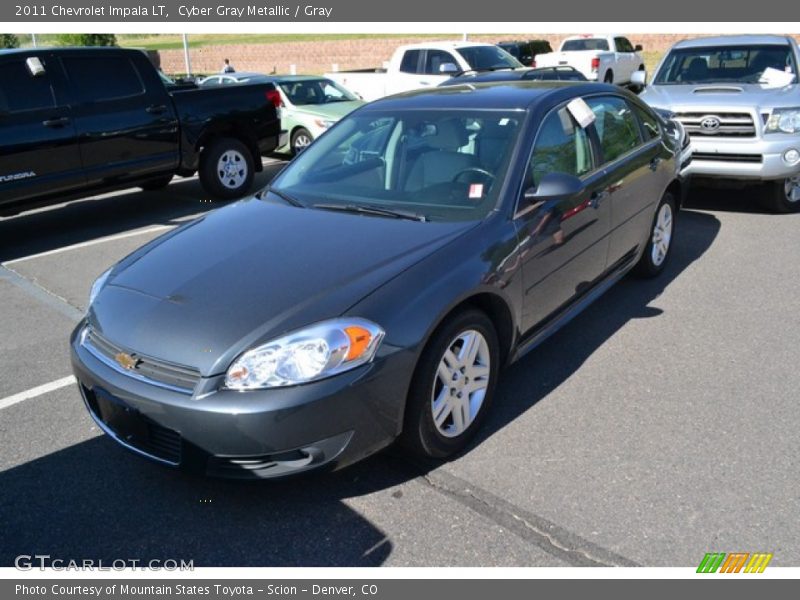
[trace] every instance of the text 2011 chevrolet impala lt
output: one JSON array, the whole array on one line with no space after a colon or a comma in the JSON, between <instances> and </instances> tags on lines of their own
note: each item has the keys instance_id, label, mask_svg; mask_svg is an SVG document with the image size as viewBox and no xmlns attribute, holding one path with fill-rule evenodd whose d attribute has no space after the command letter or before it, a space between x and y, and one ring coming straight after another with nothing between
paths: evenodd
<instances>
[{"instance_id":1,"label":"text 2011 chevrolet impala lt","mask_svg":"<svg viewBox=\"0 0 800 600\"><path fill-rule=\"evenodd\" d=\"M604 84L516 83L458 86L385 98L353 112L303 152L260 194L208 214L144 246L103 274L93 286L88 314L71 337L73 365L86 405L101 428L123 446L157 461L217 476L271 477L352 463L399 439L412 453L443 458L463 449L487 415L502 365L514 360L546 338L632 268L649 277L662 271L669 255L682 188L676 157L687 142L679 124L662 120L631 94Z\"/></svg>"}]
</instances>

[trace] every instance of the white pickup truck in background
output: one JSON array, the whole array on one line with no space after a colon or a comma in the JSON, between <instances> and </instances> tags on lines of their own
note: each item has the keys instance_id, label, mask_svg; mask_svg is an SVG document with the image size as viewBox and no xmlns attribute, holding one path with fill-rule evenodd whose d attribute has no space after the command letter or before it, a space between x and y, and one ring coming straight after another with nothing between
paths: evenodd
<instances>
[{"instance_id":1,"label":"white pickup truck in background","mask_svg":"<svg viewBox=\"0 0 800 600\"><path fill-rule=\"evenodd\" d=\"M439 84L457 74L474 71L491 71L503 69L521 69L526 68L507 52L493 44L462 41L447 41L443 42L430 42L399 46L385 67L327 73L323 75L357 94L365 101L371 101L389 95L411 90L438 86Z\"/></svg>"},{"instance_id":2,"label":"white pickup truck in background","mask_svg":"<svg viewBox=\"0 0 800 600\"><path fill-rule=\"evenodd\" d=\"M638 70L644 70L644 61L639 53L642 49L641 45L633 46L626 37L618 35L585 35L570 37L563 41L558 52L537 55L535 67L554 67L562 65L568 65L578 70L590 80L623 85L630 83L632 74Z\"/></svg>"}]
</instances>

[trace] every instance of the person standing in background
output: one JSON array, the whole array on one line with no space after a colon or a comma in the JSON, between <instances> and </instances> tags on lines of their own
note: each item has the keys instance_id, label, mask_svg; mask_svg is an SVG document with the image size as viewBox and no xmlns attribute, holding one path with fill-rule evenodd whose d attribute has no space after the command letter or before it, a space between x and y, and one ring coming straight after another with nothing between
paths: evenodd
<instances>
[{"instance_id":1,"label":"person standing in background","mask_svg":"<svg viewBox=\"0 0 800 600\"><path fill-rule=\"evenodd\" d=\"M230 64L230 60L227 58L224 59L224 64L221 71L223 73L234 73L235 71L234 67Z\"/></svg>"}]
</instances>

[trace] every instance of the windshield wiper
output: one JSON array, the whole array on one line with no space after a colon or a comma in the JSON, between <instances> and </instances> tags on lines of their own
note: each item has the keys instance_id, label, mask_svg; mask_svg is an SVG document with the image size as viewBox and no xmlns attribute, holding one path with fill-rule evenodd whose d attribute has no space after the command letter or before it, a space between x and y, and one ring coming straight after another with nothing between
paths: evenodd
<instances>
[{"instance_id":1,"label":"windshield wiper","mask_svg":"<svg viewBox=\"0 0 800 600\"><path fill-rule=\"evenodd\" d=\"M261 192L257 196L260 200L263 196L263 193L267 192L276 195L287 203L293 206L303 208L307 208L303 203L291 196L281 191L271 187L267 187Z\"/></svg>"},{"instance_id":2,"label":"windshield wiper","mask_svg":"<svg viewBox=\"0 0 800 600\"><path fill-rule=\"evenodd\" d=\"M426 222L427 218L423 215L409 211L391 209L369 205L343 204L326 204L313 204L313 208L325 210L329 210L381 216L411 220L415 221Z\"/></svg>"}]
</instances>

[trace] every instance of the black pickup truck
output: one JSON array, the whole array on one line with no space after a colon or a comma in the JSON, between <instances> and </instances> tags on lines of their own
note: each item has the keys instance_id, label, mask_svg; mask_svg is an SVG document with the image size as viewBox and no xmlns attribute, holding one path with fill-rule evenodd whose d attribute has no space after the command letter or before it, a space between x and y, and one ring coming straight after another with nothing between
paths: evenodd
<instances>
[{"instance_id":1,"label":"black pickup truck","mask_svg":"<svg viewBox=\"0 0 800 600\"><path fill-rule=\"evenodd\" d=\"M165 186L174 175L188 176L197 172L205 191L218 199L244 196L252 184L254 172L263 169L260 157L279 145L280 121L275 108L281 100L273 84L265 83L213 89L171 85L140 50L113 48L62 48L0 51L0 214L14 214L29 207L136 185L149 190Z\"/></svg>"}]
</instances>

